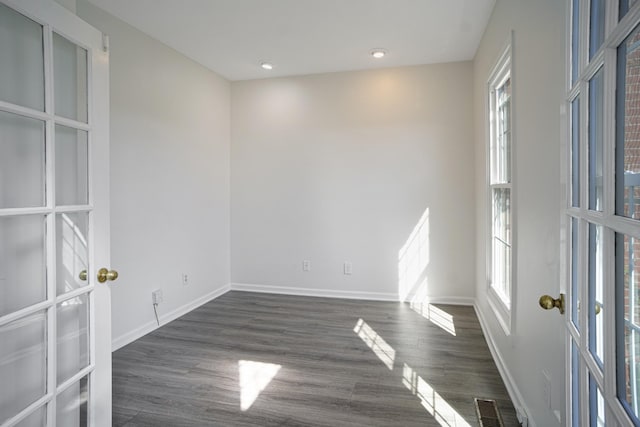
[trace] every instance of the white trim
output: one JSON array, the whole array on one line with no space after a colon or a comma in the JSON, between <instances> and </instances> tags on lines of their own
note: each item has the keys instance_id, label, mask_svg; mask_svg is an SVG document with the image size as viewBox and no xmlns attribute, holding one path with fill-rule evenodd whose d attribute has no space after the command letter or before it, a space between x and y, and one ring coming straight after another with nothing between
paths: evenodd
<instances>
[{"instance_id":1,"label":"white trim","mask_svg":"<svg viewBox=\"0 0 640 427\"><path fill-rule=\"evenodd\" d=\"M532 413L527 406L515 380L508 369L508 365L505 361L491 333L491 329L488 325L485 316L477 303L473 306L493 359L504 383L510 398L516 410L519 421L522 421L523 416L527 419L529 427L537 427L535 422L527 415Z\"/></svg>"},{"instance_id":2,"label":"white trim","mask_svg":"<svg viewBox=\"0 0 640 427\"><path fill-rule=\"evenodd\" d=\"M475 306L476 300L472 297L427 297L426 302L430 304L456 305L463 306Z\"/></svg>"},{"instance_id":3,"label":"white trim","mask_svg":"<svg viewBox=\"0 0 640 427\"><path fill-rule=\"evenodd\" d=\"M355 291L347 291L327 289L297 288L299 287L278 286L257 284L253 284L231 283L231 290L238 291L264 293L304 296L351 299L383 301L399 301L398 293L383 293Z\"/></svg>"},{"instance_id":4,"label":"white trim","mask_svg":"<svg viewBox=\"0 0 640 427\"><path fill-rule=\"evenodd\" d=\"M133 342L163 325L170 322L211 301L227 293L232 287L228 284L215 290L177 308L165 314L159 315L160 325L159 327L154 319L116 338L112 339L112 352L117 350Z\"/></svg>"},{"instance_id":5,"label":"white trim","mask_svg":"<svg viewBox=\"0 0 640 427\"><path fill-rule=\"evenodd\" d=\"M516 279L517 275L517 233L516 176L514 167L516 155L516 132L515 105L516 95L514 61L514 32L512 29L501 49L498 59L490 72L486 84L485 124L486 128L485 157L485 187L487 191L485 201L486 220L485 225L485 274L486 286L485 291L489 302L494 310L494 314L506 335L510 335L513 331L514 327L513 321L514 303L517 299ZM505 303L493 284L493 191L497 188L510 189L510 210L509 219L511 226L511 249L509 295L509 304ZM494 105L493 93L497 87L503 84L508 75L511 80L510 121L511 151L509 160L510 175L508 183L492 184L492 155L494 122L492 116Z\"/></svg>"},{"instance_id":6,"label":"white trim","mask_svg":"<svg viewBox=\"0 0 640 427\"><path fill-rule=\"evenodd\" d=\"M491 308L495 318L497 320L506 336L510 336L512 332L511 317L510 309L506 306L504 302L501 298L497 293L493 287L489 287L487 291L487 301Z\"/></svg>"}]
</instances>

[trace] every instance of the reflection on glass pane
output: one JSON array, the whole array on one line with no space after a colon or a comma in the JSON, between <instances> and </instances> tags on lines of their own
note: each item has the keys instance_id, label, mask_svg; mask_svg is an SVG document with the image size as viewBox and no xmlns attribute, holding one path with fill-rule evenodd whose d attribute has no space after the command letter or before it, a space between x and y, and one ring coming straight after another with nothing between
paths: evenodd
<instances>
[{"instance_id":1,"label":"reflection on glass pane","mask_svg":"<svg viewBox=\"0 0 640 427\"><path fill-rule=\"evenodd\" d=\"M56 167L56 203L58 206L67 205L84 205L88 203L88 137L87 132L67 127L60 125L56 125L56 147L55 151Z\"/></svg>"},{"instance_id":2,"label":"reflection on glass pane","mask_svg":"<svg viewBox=\"0 0 640 427\"><path fill-rule=\"evenodd\" d=\"M84 368L88 366L89 362L89 299L87 294L83 294L79 296L69 299L57 305L57 381L58 385L64 382Z\"/></svg>"},{"instance_id":3,"label":"reflection on glass pane","mask_svg":"<svg viewBox=\"0 0 640 427\"><path fill-rule=\"evenodd\" d=\"M605 427L605 416L604 399L602 394L596 382L593 377L589 374L589 401L590 423L590 427Z\"/></svg>"},{"instance_id":4,"label":"reflection on glass pane","mask_svg":"<svg viewBox=\"0 0 640 427\"><path fill-rule=\"evenodd\" d=\"M41 427L46 425L46 405L41 407L21 421L14 426L16 427Z\"/></svg>"},{"instance_id":5,"label":"reflection on glass pane","mask_svg":"<svg viewBox=\"0 0 640 427\"><path fill-rule=\"evenodd\" d=\"M0 424L14 416L46 394L46 315L44 311L9 323L0 327L0 393Z\"/></svg>"},{"instance_id":6,"label":"reflection on glass pane","mask_svg":"<svg viewBox=\"0 0 640 427\"><path fill-rule=\"evenodd\" d=\"M54 32L53 39L54 84L55 98L55 113L59 116L73 119L87 123L87 51L64 38Z\"/></svg>"},{"instance_id":7,"label":"reflection on glass pane","mask_svg":"<svg viewBox=\"0 0 640 427\"><path fill-rule=\"evenodd\" d=\"M634 6L637 1L638 0L620 0L619 7L619 20L621 20L626 14L630 8Z\"/></svg>"},{"instance_id":8,"label":"reflection on glass pane","mask_svg":"<svg viewBox=\"0 0 640 427\"><path fill-rule=\"evenodd\" d=\"M39 110L44 112L44 75L43 30L41 25L16 12L7 6L0 4L0 100Z\"/></svg>"},{"instance_id":9,"label":"reflection on glass pane","mask_svg":"<svg viewBox=\"0 0 640 427\"><path fill-rule=\"evenodd\" d=\"M56 239L57 267L57 279L56 286L58 295L71 291L88 284L86 276L88 269L88 213L65 213L56 215Z\"/></svg>"},{"instance_id":10,"label":"reflection on glass pane","mask_svg":"<svg viewBox=\"0 0 640 427\"><path fill-rule=\"evenodd\" d=\"M604 41L605 19L605 8L606 0L590 0L590 34L589 57L591 59L600 47Z\"/></svg>"},{"instance_id":11,"label":"reflection on glass pane","mask_svg":"<svg viewBox=\"0 0 640 427\"><path fill-rule=\"evenodd\" d=\"M604 311L603 300L603 281L604 277L603 268L604 261L603 254L603 228L594 224L589 224L589 308L588 312L589 320L589 348L598 363L602 366L604 353L603 346Z\"/></svg>"},{"instance_id":12,"label":"reflection on glass pane","mask_svg":"<svg viewBox=\"0 0 640 427\"><path fill-rule=\"evenodd\" d=\"M616 171L615 175L616 185L615 198L616 214L636 219L640 218L640 109L636 108L640 100L640 29L636 28L618 48L617 80L618 84L616 107Z\"/></svg>"},{"instance_id":13,"label":"reflection on glass pane","mask_svg":"<svg viewBox=\"0 0 640 427\"><path fill-rule=\"evenodd\" d=\"M46 296L45 244L45 221L43 216L37 215L6 217L0 217L0 316L10 313L45 300Z\"/></svg>"},{"instance_id":14,"label":"reflection on glass pane","mask_svg":"<svg viewBox=\"0 0 640 427\"><path fill-rule=\"evenodd\" d=\"M505 303L509 304L510 299L511 279L511 241L510 190L502 188L493 188L492 231L493 238L492 243L493 264L492 269L492 285L498 293L503 299Z\"/></svg>"},{"instance_id":15,"label":"reflection on glass pane","mask_svg":"<svg viewBox=\"0 0 640 427\"><path fill-rule=\"evenodd\" d=\"M510 163L511 151L511 81L509 76L495 91L495 101L496 105L495 110L496 117L495 124L495 139L492 149L492 183L509 183L511 179Z\"/></svg>"},{"instance_id":16,"label":"reflection on glass pane","mask_svg":"<svg viewBox=\"0 0 640 427\"><path fill-rule=\"evenodd\" d=\"M44 122L5 112L0 112L0 208L13 208L36 207L44 206L45 200L45 151Z\"/></svg>"},{"instance_id":17,"label":"reflection on glass pane","mask_svg":"<svg viewBox=\"0 0 640 427\"><path fill-rule=\"evenodd\" d=\"M579 239L578 230L578 219L574 218L571 218L571 319L577 330L580 330L579 319L580 297L580 287L578 283L578 237Z\"/></svg>"},{"instance_id":18,"label":"reflection on glass pane","mask_svg":"<svg viewBox=\"0 0 640 427\"><path fill-rule=\"evenodd\" d=\"M628 412L637 419L640 412L640 240L626 235L616 234L616 284L617 308L621 315L618 319L617 330L617 342L625 348L617 348L618 395Z\"/></svg>"},{"instance_id":19,"label":"reflection on glass pane","mask_svg":"<svg viewBox=\"0 0 640 427\"><path fill-rule=\"evenodd\" d=\"M571 184L572 206L576 207L580 207L580 119L580 99L576 98L571 105Z\"/></svg>"},{"instance_id":20,"label":"reflection on glass pane","mask_svg":"<svg viewBox=\"0 0 640 427\"><path fill-rule=\"evenodd\" d=\"M67 426L82 427L87 426L88 378L84 377L79 382L72 385L57 396L57 405L56 420L58 426Z\"/></svg>"},{"instance_id":21,"label":"reflection on glass pane","mask_svg":"<svg viewBox=\"0 0 640 427\"><path fill-rule=\"evenodd\" d=\"M580 378L579 357L575 341L572 338L571 343L571 390L572 396L571 400L572 408L572 427L581 427L580 420Z\"/></svg>"},{"instance_id":22,"label":"reflection on glass pane","mask_svg":"<svg viewBox=\"0 0 640 427\"><path fill-rule=\"evenodd\" d=\"M576 82L578 76L579 66L579 22L580 0L572 0L571 29L571 80L572 84Z\"/></svg>"},{"instance_id":23,"label":"reflection on glass pane","mask_svg":"<svg viewBox=\"0 0 640 427\"><path fill-rule=\"evenodd\" d=\"M603 71L601 68L589 83L589 164L588 168L589 174L589 209L601 211L603 204L603 125L604 111L603 107L604 89Z\"/></svg>"}]
</instances>

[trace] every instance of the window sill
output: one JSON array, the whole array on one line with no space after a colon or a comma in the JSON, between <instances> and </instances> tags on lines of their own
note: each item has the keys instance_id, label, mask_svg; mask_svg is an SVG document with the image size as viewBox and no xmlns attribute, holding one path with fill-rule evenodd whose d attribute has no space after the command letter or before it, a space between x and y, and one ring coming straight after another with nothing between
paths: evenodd
<instances>
[{"instance_id":1,"label":"window sill","mask_svg":"<svg viewBox=\"0 0 640 427\"><path fill-rule=\"evenodd\" d=\"M493 288L489 285L487 292L488 301L491 308L506 336L511 336L511 312L510 308L506 305L502 299Z\"/></svg>"}]
</instances>

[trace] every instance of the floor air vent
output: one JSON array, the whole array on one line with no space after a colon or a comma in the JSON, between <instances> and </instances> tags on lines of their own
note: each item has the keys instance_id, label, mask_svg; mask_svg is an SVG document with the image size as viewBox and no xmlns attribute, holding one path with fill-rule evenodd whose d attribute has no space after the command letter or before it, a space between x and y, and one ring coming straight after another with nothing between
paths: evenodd
<instances>
[{"instance_id":1,"label":"floor air vent","mask_svg":"<svg viewBox=\"0 0 640 427\"><path fill-rule=\"evenodd\" d=\"M484 399L474 398L475 407L479 423L479 427L504 427L504 424L495 400Z\"/></svg>"}]
</instances>

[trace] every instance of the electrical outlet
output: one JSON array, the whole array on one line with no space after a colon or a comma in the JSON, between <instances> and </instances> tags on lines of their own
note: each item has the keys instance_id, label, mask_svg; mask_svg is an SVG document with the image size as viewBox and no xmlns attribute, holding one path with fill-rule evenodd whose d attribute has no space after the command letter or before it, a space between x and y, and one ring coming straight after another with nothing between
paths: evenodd
<instances>
[{"instance_id":1,"label":"electrical outlet","mask_svg":"<svg viewBox=\"0 0 640 427\"><path fill-rule=\"evenodd\" d=\"M351 275L353 271L352 264L350 261L345 261L344 264L344 270L343 270L345 275Z\"/></svg>"},{"instance_id":2,"label":"electrical outlet","mask_svg":"<svg viewBox=\"0 0 640 427\"><path fill-rule=\"evenodd\" d=\"M311 261L307 260L304 260L303 263L303 271L307 272L311 271Z\"/></svg>"},{"instance_id":3,"label":"electrical outlet","mask_svg":"<svg viewBox=\"0 0 640 427\"><path fill-rule=\"evenodd\" d=\"M182 282L183 286L187 286L189 283L189 281L188 274L184 273L182 273L181 278L182 278Z\"/></svg>"},{"instance_id":4,"label":"electrical outlet","mask_svg":"<svg viewBox=\"0 0 640 427\"><path fill-rule=\"evenodd\" d=\"M152 292L152 300L153 304L159 304L163 302L163 294L161 289L157 289Z\"/></svg>"}]
</instances>

